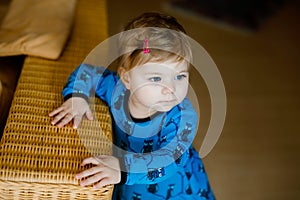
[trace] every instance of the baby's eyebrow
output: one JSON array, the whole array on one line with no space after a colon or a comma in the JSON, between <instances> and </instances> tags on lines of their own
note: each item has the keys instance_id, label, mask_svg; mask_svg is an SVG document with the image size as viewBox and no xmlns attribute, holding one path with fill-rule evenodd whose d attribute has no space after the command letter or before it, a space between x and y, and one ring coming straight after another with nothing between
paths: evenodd
<instances>
[{"instance_id":1,"label":"baby's eyebrow","mask_svg":"<svg viewBox=\"0 0 300 200\"><path fill-rule=\"evenodd\" d=\"M149 75L161 75L162 73L157 71L153 71L151 72L147 72L144 74Z\"/></svg>"},{"instance_id":2,"label":"baby's eyebrow","mask_svg":"<svg viewBox=\"0 0 300 200\"><path fill-rule=\"evenodd\" d=\"M189 71L187 70L183 70L178 72L179 74L182 73L189 73Z\"/></svg>"}]
</instances>

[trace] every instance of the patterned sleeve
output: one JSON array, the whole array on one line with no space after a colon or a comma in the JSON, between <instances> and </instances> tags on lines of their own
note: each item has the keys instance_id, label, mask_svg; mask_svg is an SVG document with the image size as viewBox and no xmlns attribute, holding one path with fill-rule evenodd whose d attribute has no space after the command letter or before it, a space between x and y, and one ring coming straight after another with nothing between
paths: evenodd
<instances>
[{"instance_id":1,"label":"patterned sleeve","mask_svg":"<svg viewBox=\"0 0 300 200\"><path fill-rule=\"evenodd\" d=\"M69 77L67 82L63 90L62 94L65 100L71 97L81 97L89 101L90 96L97 96L105 102L110 103L110 99L112 94L113 89L118 79L116 73L110 71L103 67L99 67L86 64L81 64Z\"/></svg>"},{"instance_id":2,"label":"patterned sleeve","mask_svg":"<svg viewBox=\"0 0 300 200\"><path fill-rule=\"evenodd\" d=\"M129 185L136 184L151 184L160 182L172 176L177 172L178 168L183 166L191 156L189 150L192 145L193 140L196 133L198 122L197 115L189 102L186 98L183 102L171 110L168 114L161 130L158 134L157 150L149 153L127 153L124 157L124 161L121 161L126 171L127 175L125 183Z\"/></svg>"}]
</instances>

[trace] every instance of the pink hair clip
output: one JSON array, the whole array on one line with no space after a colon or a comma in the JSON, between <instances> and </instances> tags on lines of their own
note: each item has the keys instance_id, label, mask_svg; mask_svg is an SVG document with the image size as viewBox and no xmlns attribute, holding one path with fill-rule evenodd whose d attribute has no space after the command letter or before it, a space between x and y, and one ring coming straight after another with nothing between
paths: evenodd
<instances>
[{"instance_id":1,"label":"pink hair clip","mask_svg":"<svg viewBox=\"0 0 300 200\"><path fill-rule=\"evenodd\" d=\"M143 49L144 54L146 54L150 53L149 43L148 42L148 38L147 38L144 40Z\"/></svg>"}]
</instances>

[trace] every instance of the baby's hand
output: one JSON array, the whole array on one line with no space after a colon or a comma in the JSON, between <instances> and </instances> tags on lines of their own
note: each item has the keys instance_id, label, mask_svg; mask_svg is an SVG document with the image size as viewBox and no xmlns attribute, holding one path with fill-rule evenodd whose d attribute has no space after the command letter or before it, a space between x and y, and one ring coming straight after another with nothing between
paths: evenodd
<instances>
[{"instance_id":1,"label":"baby's hand","mask_svg":"<svg viewBox=\"0 0 300 200\"><path fill-rule=\"evenodd\" d=\"M75 178L77 179L88 178L84 180L81 180L80 185L83 186L94 184L94 188L100 188L106 185L115 184L119 183L121 181L121 177L119 161L116 157L104 155L99 155L101 156L91 157L84 159L81 165L84 166L88 164L92 164L97 165L91 168L81 172L75 175Z\"/></svg>"},{"instance_id":2,"label":"baby's hand","mask_svg":"<svg viewBox=\"0 0 300 200\"><path fill-rule=\"evenodd\" d=\"M92 120L93 120L93 116L89 106L87 102L83 98L79 97L72 97L66 101L59 107L50 113L49 114L50 117L54 117L54 118L51 122L51 124L55 125L56 123L59 128L60 128L67 124L68 123L73 119L73 128L77 128L81 121L84 114L86 115L87 119Z\"/></svg>"}]
</instances>

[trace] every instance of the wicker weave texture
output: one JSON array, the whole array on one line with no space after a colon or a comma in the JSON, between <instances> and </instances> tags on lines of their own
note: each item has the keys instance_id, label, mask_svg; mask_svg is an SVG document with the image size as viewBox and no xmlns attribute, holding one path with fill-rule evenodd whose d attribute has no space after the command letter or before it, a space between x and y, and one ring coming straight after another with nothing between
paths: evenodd
<instances>
[{"instance_id":1,"label":"wicker weave texture","mask_svg":"<svg viewBox=\"0 0 300 200\"><path fill-rule=\"evenodd\" d=\"M111 119L107 106L98 99L92 99L91 104L95 120L91 121L84 120L78 130L74 130L70 124L62 128L51 125L51 119L47 114L59 106L63 101L61 94L62 89L69 75L95 46L107 37L106 1L102 0L78 0L73 30L62 56L56 61L33 57L26 58L18 83L0 146L0 199L111 199L113 186L107 186L101 189L94 189L90 187L80 187L74 175L90 166L83 167L80 165L83 159L92 155L102 154L111 155L112 136Z\"/></svg>"}]
</instances>

